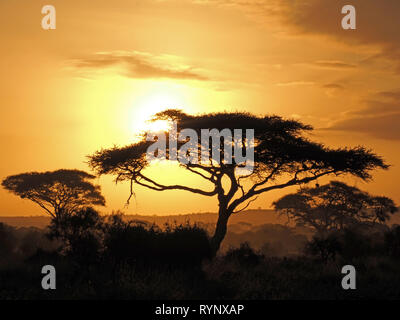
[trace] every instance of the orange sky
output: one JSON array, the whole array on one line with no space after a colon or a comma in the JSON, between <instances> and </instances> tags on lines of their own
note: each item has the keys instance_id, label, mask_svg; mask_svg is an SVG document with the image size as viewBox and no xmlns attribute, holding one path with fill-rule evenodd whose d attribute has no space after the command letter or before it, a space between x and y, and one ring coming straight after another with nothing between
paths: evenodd
<instances>
[{"instance_id":1,"label":"orange sky","mask_svg":"<svg viewBox=\"0 0 400 320\"><path fill-rule=\"evenodd\" d=\"M274 114L298 119L315 127L314 139L335 146L365 145L383 156L393 166L388 172L375 172L373 182L366 184L352 178L346 181L372 193L389 196L400 204L400 198L396 181L400 180L400 81L400 18L400 2L396 0L375 0L353 1L357 11L357 30L341 30L341 7L350 1L302 0L150 0L143 1L125 0L72 0L28 1L0 0L1 71L0 82L0 136L2 155L0 159L0 178L23 172L74 168L89 170L85 162L86 156L101 148L132 143L138 130L145 128L144 121L153 113L169 107L181 108L187 112L234 111L248 111L258 114ZM216 200L178 191L155 192L137 188L137 202L124 209L124 204L129 192L127 184L115 186L111 177L101 177L98 181L108 202L104 212L123 208L126 213L160 214L216 211ZM0 215L33 215L42 213L40 208L0 189ZM45 31L41 27L41 8L49 3L57 9L57 29ZM251 206L267 208L279 196L292 190L263 195ZM154 173L165 179L177 177L187 183L198 183L187 176L161 168Z\"/></svg>"}]
</instances>

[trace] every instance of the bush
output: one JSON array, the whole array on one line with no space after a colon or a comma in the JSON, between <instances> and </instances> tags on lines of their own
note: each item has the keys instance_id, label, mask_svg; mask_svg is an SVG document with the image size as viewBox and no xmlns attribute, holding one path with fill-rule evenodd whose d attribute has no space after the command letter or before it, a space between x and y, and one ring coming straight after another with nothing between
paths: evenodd
<instances>
[{"instance_id":1,"label":"bush","mask_svg":"<svg viewBox=\"0 0 400 320\"><path fill-rule=\"evenodd\" d=\"M332 232L324 236L314 236L312 240L306 245L306 254L317 258L325 263L331 260L335 260L336 256L338 255L346 261L350 262L354 259L363 259L367 257L376 257L385 254L383 236L382 228L376 227L378 228L349 228ZM391 238L392 234L387 236L391 239L392 246L395 246L395 240Z\"/></svg>"},{"instance_id":2,"label":"bush","mask_svg":"<svg viewBox=\"0 0 400 320\"><path fill-rule=\"evenodd\" d=\"M0 223L0 257L2 257L1 262L4 263L8 260L12 259L15 257L17 249L17 240L15 236L15 229L9 226L2 223Z\"/></svg>"},{"instance_id":3,"label":"bush","mask_svg":"<svg viewBox=\"0 0 400 320\"><path fill-rule=\"evenodd\" d=\"M242 242L239 248L230 248L225 255L224 258L225 261L230 261L237 262L239 265L244 266L254 266L259 264L262 260L263 256L256 253L250 246L248 242L244 242L243 244Z\"/></svg>"},{"instance_id":4,"label":"bush","mask_svg":"<svg viewBox=\"0 0 400 320\"><path fill-rule=\"evenodd\" d=\"M62 252L66 255L72 258L81 265L86 265L98 262L100 256L100 252L102 248L102 239L104 226L102 218L97 211L90 207L87 207L68 214L64 214L52 220L49 228L50 230L48 234L49 238L54 239L59 239L62 243Z\"/></svg>"},{"instance_id":5,"label":"bush","mask_svg":"<svg viewBox=\"0 0 400 320\"><path fill-rule=\"evenodd\" d=\"M211 249L208 236L206 231L194 225L177 225L173 226L167 225L164 231L154 225L150 225L140 222L124 222L121 216L114 216L106 226L105 237L105 255L116 263L119 264L123 262L130 264L159 265L189 265L193 266L200 265L203 260L211 257Z\"/></svg>"},{"instance_id":6,"label":"bush","mask_svg":"<svg viewBox=\"0 0 400 320\"><path fill-rule=\"evenodd\" d=\"M153 258L159 231L155 226L148 226L132 222L123 222L122 217L114 216L106 227L104 243L105 249L105 256L118 264L123 263L133 264L139 262L147 262Z\"/></svg>"},{"instance_id":7,"label":"bush","mask_svg":"<svg viewBox=\"0 0 400 320\"><path fill-rule=\"evenodd\" d=\"M319 236L314 236L311 241L307 243L305 249L305 253L319 260L324 263L326 263L330 260L335 260L337 254L341 252L342 246L337 235L332 233L325 237Z\"/></svg>"},{"instance_id":8,"label":"bush","mask_svg":"<svg viewBox=\"0 0 400 320\"><path fill-rule=\"evenodd\" d=\"M200 265L203 260L211 258L211 248L207 232L196 225L187 224L183 225L176 225L172 227L167 225L166 229L161 235L158 247L159 251L158 253L162 261L170 264L189 265L193 266Z\"/></svg>"},{"instance_id":9,"label":"bush","mask_svg":"<svg viewBox=\"0 0 400 320\"><path fill-rule=\"evenodd\" d=\"M372 233L368 234L362 231L358 231L349 229L346 229L341 232L340 236L341 246L341 256L348 261L357 258L363 258L374 254L374 245L377 242Z\"/></svg>"}]
</instances>

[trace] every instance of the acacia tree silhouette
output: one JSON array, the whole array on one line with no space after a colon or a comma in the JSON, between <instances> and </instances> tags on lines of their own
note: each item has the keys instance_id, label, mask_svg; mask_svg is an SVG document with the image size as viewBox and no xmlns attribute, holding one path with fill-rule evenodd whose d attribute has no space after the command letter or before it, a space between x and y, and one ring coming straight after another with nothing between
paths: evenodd
<instances>
[{"instance_id":1,"label":"acacia tree silhouette","mask_svg":"<svg viewBox=\"0 0 400 320\"><path fill-rule=\"evenodd\" d=\"M213 188L207 190L178 184L164 185L149 177L146 171L151 162L146 157L146 150L152 142L146 141L145 137L137 143L124 147L114 147L110 149L103 149L87 157L90 167L100 175L105 174L111 174L116 176L116 182L127 180L131 182L131 197L133 193L132 185L137 184L155 191L174 190L183 190L206 196L217 196L219 204L218 217L215 232L211 240L212 250L216 254L226 234L228 219L232 214L243 210L262 193L295 185L304 184L330 174L351 174L365 180L371 178L370 171L377 168L387 169L388 167L381 158L363 147L331 149L321 144L310 141L304 134L313 127L294 120L285 120L278 116L257 116L247 113L214 113L198 115L189 115L179 110L171 109L155 114L153 121L159 120L176 121L178 132L185 128L189 128L195 130L200 138L202 129L254 129L254 171L245 175L238 175L236 169L242 165L211 161L208 163L179 163L183 168L209 182ZM219 148L221 160L224 153L224 145L220 143ZM203 151L200 139L197 144L198 150ZM208 153L213 157L211 147L209 147ZM223 179L230 181L228 185L223 183ZM170 151L167 144L167 154ZM165 138L169 141L168 133ZM244 138L243 145L247 143Z\"/></svg>"},{"instance_id":2,"label":"acacia tree silhouette","mask_svg":"<svg viewBox=\"0 0 400 320\"><path fill-rule=\"evenodd\" d=\"M286 195L273 203L275 209L282 214L285 214L299 225L303 225L313 227L319 234L325 234L329 231L342 229L346 227L357 225L372 225L385 222L393 214L398 210L392 199L380 196L373 196L357 188L338 181L332 181L328 184L312 188L301 188L298 192Z\"/></svg>"},{"instance_id":3,"label":"acacia tree silhouette","mask_svg":"<svg viewBox=\"0 0 400 320\"><path fill-rule=\"evenodd\" d=\"M100 186L92 184L90 181L96 177L83 171L75 170L59 169L61 170L42 172L32 172L9 176L2 181L2 186L7 190L24 199L28 199L36 203L55 219L59 218L61 214L66 214L81 208L92 205L96 205L105 206L105 200L100 191Z\"/></svg>"}]
</instances>

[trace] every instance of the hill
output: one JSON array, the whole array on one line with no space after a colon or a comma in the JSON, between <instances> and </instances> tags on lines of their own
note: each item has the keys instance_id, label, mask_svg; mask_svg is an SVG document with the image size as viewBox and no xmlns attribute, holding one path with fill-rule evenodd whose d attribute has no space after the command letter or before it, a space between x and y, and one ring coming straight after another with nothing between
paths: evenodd
<instances>
[{"instance_id":1,"label":"hill","mask_svg":"<svg viewBox=\"0 0 400 320\"><path fill-rule=\"evenodd\" d=\"M171 215L126 215L126 218L130 220L136 220L145 221L150 223L154 223L158 225L163 225L166 223L179 223L194 222L204 224L215 224L217 220L217 213L193 213L195 214ZM273 210L264 210L248 210L232 215L230 219L229 224L251 225L254 226L266 224L281 224L285 223L285 219L277 216ZM6 216L0 216L0 221L9 225L17 227L31 227L43 228L49 224L50 218L46 216L18 216L14 217Z\"/></svg>"},{"instance_id":2,"label":"hill","mask_svg":"<svg viewBox=\"0 0 400 320\"><path fill-rule=\"evenodd\" d=\"M256 209L252 210L248 210L232 215L228 223L235 229L245 229L266 224L286 224L287 221L285 217L279 217L273 210L263 209ZM192 213L194 214L170 215L126 215L127 220L135 220L144 221L162 226L166 223L177 223L177 224L189 222L193 223L195 222L204 225L215 225L217 218L217 213ZM46 216L18 216L14 217L6 216L0 216L0 221L9 225L17 227L31 227L44 228L49 224L50 218ZM387 225L400 224L400 211L392 216ZM245 230L231 230L232 231L240 232Z\"/></svg>"}]
</instances>

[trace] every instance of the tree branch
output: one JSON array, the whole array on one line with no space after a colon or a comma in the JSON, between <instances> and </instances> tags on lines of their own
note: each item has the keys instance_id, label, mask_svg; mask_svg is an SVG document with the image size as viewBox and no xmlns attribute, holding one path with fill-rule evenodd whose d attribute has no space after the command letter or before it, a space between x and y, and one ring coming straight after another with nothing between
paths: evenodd
<instances>
[{"instance_id":1,"label":"tree branch","mask_svg":"<svg viewBox=\"0 0 400 320\"><path fill-rule=\"evenodd\" d=\"M248 208L250 204L258 199L258 197L256 197L252 199L245 205L245 207L239 210L231 212L234 213L232 214L238 213L242 211L243 211Z\"/></svg>"},{"instance_id":2,"label":"tree branch","mask_svg":"<svg viewBox=\"0 0 400 320\"><path fill-rule=\"evenodd\" d=\"M170 185L168 186L160 184L149 178L145 176L141 173L140 172L137 176L144 180L152 184L153 186L148 185L138 181L137 177L134 178L134 181L143 186L151 189L159 191L170 190L183 190L198 194L204 195L207 196L212 196L217 194L217 189L215 186L214 190L210 191L205 191L200 189L179 185Z\"/></svg>"}]
</instances>

